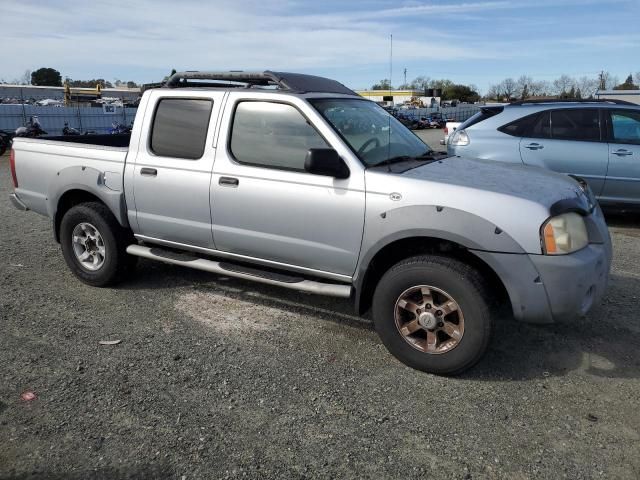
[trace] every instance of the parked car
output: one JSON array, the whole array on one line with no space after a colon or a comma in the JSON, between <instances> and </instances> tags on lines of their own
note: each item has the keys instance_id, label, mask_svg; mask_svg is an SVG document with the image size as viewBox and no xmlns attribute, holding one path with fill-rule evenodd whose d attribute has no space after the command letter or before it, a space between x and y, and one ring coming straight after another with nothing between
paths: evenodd
<instances>
[{"instance_id":1,"label":"parked car","mask_svg":"<svg viewBox=\"0 0 640 480\"><path fill-rule=\"evenodd\" d=\"M488 345L497 301L508 301L516 320L543 323L583 316L598 302L606 287L611 259L611 244L605 220L587 185L566 176L536 168L470 159L448 159L434 151L375 103L362 98L338 82L320 77L267 71L262 73L176 73L163 88L145 90L131 134L15 139L10 158L14 206L49 216L67 266L84 283L98 287L113 285L130 273L138 257L312 293L353 299L358 314L372 309L375 328L389 351L408 366L437 374L458 374L478 362ZM344 127L350 117L371 125L365 132Z\"/></svg>"},{"instance_id":2,"label":"parked car","mask_svg":"<svg viewBox=\"0 0 640 480\"><path fill-rule=\"evenodd\" d=\"M446 120L442 113L438 112L433 112L426 116L425 119L426 124L426 128L444 128L446 124Z\"/></svg>"},{"instance_id":3,"label":"parked car","mask_svg":"<svg viewBox=\"0 0 640 480\"><path fill-rule=\"evenodd\" d=\"M0 156L4 154L7 150L11 148L13 138L15 134L13 131L0 131Z\"/></svg>"},{"instance_id":4,"label":"parked car","mask_svg":"<svg viewBox=\"0 0 640 480\"><path fill-rule=\"evenodd\" d=\"M453 155L519 163L537 166L563 173L578 175L586 180L603 207L622 209L640 209L640 106L626 102L612 100L543 102L524 101L504 106L486 107L462 124L448 143L448 152Z\"/></svg>"},{"instance_id":5,"label":"parked car","mask_svg":"<svg viewBox=\"0 0 640 480\"><path fill-rule=\"evenodd\" d=\"M440 140L440 145L447 145L449 139L453 133L462 123L463 122L457 122L447 121L444 128L443 132L444 134L444 138Z\"/></svg>"}]
</instances>

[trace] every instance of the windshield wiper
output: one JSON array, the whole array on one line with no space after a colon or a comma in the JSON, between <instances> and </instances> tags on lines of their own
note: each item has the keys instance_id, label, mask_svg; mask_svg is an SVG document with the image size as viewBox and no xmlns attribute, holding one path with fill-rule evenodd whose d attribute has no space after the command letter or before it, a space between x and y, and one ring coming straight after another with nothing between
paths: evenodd
<instances>
[{"instance_id":1,"label":"windshield wiper","mask_svg":"<svg viewBox=\"0 0 640 480\"><path fill-rule=\"evenodd\" d=\"M417 160L421 161L428 160L435 160L434 153L436 153L432 151L428 151L423 154L419 156L413 156L403 155L392 157L372 165L373 167L389 165L406 161L413 160Z\"/></svg>"}]
</instances>

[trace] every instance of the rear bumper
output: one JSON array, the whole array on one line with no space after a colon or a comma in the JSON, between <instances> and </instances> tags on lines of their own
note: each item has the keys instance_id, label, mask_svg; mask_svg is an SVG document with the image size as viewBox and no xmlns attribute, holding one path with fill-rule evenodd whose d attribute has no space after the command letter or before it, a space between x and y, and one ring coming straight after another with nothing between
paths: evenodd
<instances>
[{"instance_id":1,"label":"rear bumper","mask_svg":"<svg viewBox=\"0 0 640 480\"><path fill-rule=\"evenodd\" d=\"M11 193L13 194L10 194L10 200L14 207L19 210L24 211L28 211L29 209L19 198L15 193Z\"/></svg>"}]
</instances>

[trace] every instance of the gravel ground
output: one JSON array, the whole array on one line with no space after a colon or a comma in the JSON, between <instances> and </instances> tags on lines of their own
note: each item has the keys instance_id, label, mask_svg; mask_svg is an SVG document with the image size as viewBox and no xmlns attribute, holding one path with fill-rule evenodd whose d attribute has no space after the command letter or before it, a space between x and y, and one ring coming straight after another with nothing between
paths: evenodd
<instances>
[{"instance_id":1,"label":"gravel ground","mask_svg":"<svg viewBox=\"0 0 640 480\"><path fill-rule=\"evenodd\" d=\"M637 218L612 218L615 259L607 299L584 320L541 327L516 323L505 315L498 319L491 348L479 365L461 377L442 378L407 369L387 353L367 320L354 317L349 302L293 292L142 260L135 276L115 289L95 289L79 283L67 269L46 219L31 212L18 212L10 206L7 156L0 158L0 479L251 478L432 478L437 479L640 478L640 325L637 311L640 288L640 230ZM20 400L24 391L35 391L36 400ZM122 340L117 346L99 345L99 340Z\"/></svg>"}]
</instances>

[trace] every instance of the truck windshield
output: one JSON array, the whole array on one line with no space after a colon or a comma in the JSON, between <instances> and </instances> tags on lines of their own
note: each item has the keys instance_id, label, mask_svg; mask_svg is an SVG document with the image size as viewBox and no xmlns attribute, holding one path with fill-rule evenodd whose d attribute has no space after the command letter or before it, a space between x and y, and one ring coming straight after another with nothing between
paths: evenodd
<instances>
[{"instance_id":1,"label":"truck windshield","mask_svg":"<svg viewBox=\"0 0 640 480\"><path fill-rule=\"evenodd\" d=\"M339 134L365 165L369 167L414 159L423 159L432 153L429 147L399 121L374 102L364 99L311 99L311 103Z\"/></svg>"}]
</instances>

